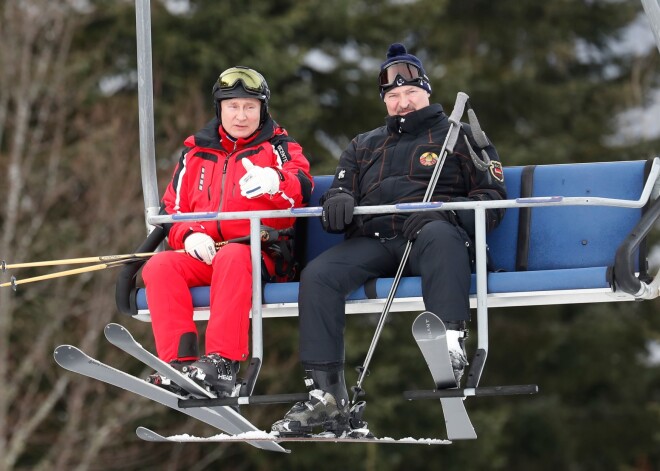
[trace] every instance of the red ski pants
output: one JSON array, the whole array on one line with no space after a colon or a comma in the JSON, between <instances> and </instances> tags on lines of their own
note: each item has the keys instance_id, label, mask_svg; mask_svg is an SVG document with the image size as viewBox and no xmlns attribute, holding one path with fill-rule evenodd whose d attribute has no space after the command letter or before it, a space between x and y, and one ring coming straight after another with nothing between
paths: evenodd
<instances>
[{"instance_id":1,"label":"red ski pants","mask_svg":"<svg viewBox=\"0 0 660 471\"><path fill-rule=\"evenodd\" d=\"M161 252L150 258L143 270L142 275L145 285L158 357L167 362L177 359L194 359L189 356L180 357L179 350L181 339L185 334L197 336L197 328L193 318L193 305L189 288L210 285L210 316L206 331L206 354L217 353L228 359L242 361L248 357L249 312L252 304L252 269L249 245L232 243L221 248L214 257L211 266L199 261L185 253L170 251ZM274 273L274 263L270 256L262 252L263 259L269 272Z\"/></svg>"}]
</instances>

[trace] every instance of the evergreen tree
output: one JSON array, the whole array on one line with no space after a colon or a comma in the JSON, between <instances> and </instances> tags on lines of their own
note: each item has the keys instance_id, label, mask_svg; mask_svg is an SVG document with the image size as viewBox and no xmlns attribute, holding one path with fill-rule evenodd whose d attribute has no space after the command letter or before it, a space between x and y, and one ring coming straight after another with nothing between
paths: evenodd
<instances>
[{"instance_id":1,"label":"evergreen tree","mask_svg":"<svg viewBox=\"0 0 660 471\"><path fill-rule=\"evenodd\" d=\"M173 14L162 0L151 0L156 143L161 189L167 182L183 139L212 117L211 88L220 71L237 64L254 67L265 75L272 91L271 113L309 153L315 175L332 173L340 152L355 134L382 125L386 113L375 81L389 43L402 42L423 61L434 89L433 98L451 112L457 91L468 92L483 126L497 146L505 166L646 158L658 149L659 138L616 139L619 112L647 105L658 82L656 47L644 55L621 54L616 45L643 10L637 1L464 1L432 0L373 2L361 0L189 0L190 9ZM293 455L273 456L242 445L158 446L137 441L130 431L139 424L174 433L214 434L213 430L169 410L52 367L51 346L75 342L101 358L141 376L147 373L105 344L100 331L109 320L125 322L146 347L154 349L149 326L114 317L112 272L25 288L16 295L1 293L0 380L9 385L2 393L0 456L5 469L116 469L118 458L123 469L313 469L424 469L435 465L447 470L646 470L660 468L659 367L649 361L649 346L660 339L659 301L498 309L491 312L491 348L482 385L538 383L542 392L537 396L469 399L466 403L480 439L444 447L357 445L292 445ZM40 2L9 0L2 3L0 74L0 172L10 177L18 159L26 177L21 192L14 192L16 180L6 179L7 203L0 217L3 228L2 251L25 260L39 260L134 250L144 235L138 162L134 2L90 1L86 10L62 0L39 11ZM415 313L390 314L365 383L368 403L366 418L377 435L443 437L444 421L437 401L403 401L402 390L431 388L431 378L409 331ZM265 324L265 360L255 393L280 393L302 391L302 372L297 363L297 318L267 320ZM378 315L350 316L347 322L347 383L354 384L358 375L349 368L363 363ZM244 407L246 417L266 429L287 410L282 406ZM26 357L38 366L31 370L17 359ZM50 69L46 60L54 57L62 61ZM28 141L27 151L15 146Z\"/></svg>"}]
</instances>

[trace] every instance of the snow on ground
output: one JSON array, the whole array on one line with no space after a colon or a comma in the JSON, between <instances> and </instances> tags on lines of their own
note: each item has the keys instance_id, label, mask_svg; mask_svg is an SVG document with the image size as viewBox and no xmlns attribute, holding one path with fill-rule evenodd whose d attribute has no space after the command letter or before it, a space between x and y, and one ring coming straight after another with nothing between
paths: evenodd
<instances>
[{"instance_id":1,"label":"snow on ground","mask_svg":"<svg viewBox=\"0 0 660 471\"><path fill-rule=\"evenodd\" d=\"M210 442L225 441L253 441L266 440L270 441L278 438L277 437L264 431L250 431L235 435L219 434L208 437L199 437L187 434L174 435L166 437L169 440L180 442L202 442L206 441ZM429 445L438 444L451 444L449 440L426 438L418 438L408 437L396 439L391 437L379 437L372 440L376 442L381 441L381 442L407 444L425 444ZM333 441L333 437L329 437L322 440Z\"/></svg>"}]
</instances>

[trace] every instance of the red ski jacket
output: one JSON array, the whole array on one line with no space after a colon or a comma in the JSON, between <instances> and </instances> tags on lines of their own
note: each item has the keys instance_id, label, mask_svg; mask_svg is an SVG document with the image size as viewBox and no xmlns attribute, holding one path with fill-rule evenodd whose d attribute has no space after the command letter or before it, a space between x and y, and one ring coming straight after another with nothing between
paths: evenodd
<instances>
[{"instance_id":1,"label":"red ski jacket","mask_svg":"<svg viewBox=\"0 0 660 471\"><path fill-rule=\"evenodd\" d=\"M301 146L287 134L286 130L268 117L261 128L253 135L246 139L234 139L225 132L218 119L214 119L198 132L184 141L185 146L162 200L161 213L169 214L195 212L226 212L287 209L307 205L313 188L313 180L309 172L310 166ZM249 235L249 220L226 220L218 221L183 222L166 225L169 244L174 250L184 248L184 238L192 232L202 232L211 236L215 241L221 241ZM241 162L242 158L249 158L254 165L274 168L280 177L280 190L272 196L267 194L251 199L241 196L239 180L246 172ZM278 229L291 228L296 218L262 219L262 224Z\"/></svg>"}]
</instances>

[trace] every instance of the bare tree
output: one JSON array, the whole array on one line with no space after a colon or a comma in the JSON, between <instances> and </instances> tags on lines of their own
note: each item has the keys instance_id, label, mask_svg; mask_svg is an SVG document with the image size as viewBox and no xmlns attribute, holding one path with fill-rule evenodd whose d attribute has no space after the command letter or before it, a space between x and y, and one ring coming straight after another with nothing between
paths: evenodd
<instances>
[{"instance_id":1,"label":"bare tree","mask_svg":"<svg viewBox=\"0 0 660 471\"><path fill-rule=\"evenodd\" d=\"M56 259L110 253L138 241L143 224L129 224L142 218L142 211L134 203L140 200L137 126L134 97L114 97L88 104L90 94L98 93L98 75L81 73L85 63L71 52L76 32L91 16L68 1L7 0L3 2L0 26L0 148L0 168L4 176L0 257L10 262ZM0 292L0 426L0 469L9 470L24 467L27 462L34 469L92 469L108 449L108 437L134 419L154 413L154 406L126 393L115 392L106 397L105 387L93 381L74 377L56 366L51 356L55 344L74 343L94 354L104 354L111 359L114 352L103 350L101 337L104 325L115 315L112 272L91 275L56 279L40 283L21 285L16 293L4 287ZM28 270L14 273L20 279L36 273Z\"/></svg>"},{"instance_id":2,"label":"bare tree","mask_svg":"<svg viewBox=\"0 0 660 471\"><path fill-rule=\"evenodd\" d=\"M43 222L44 213L38 214L33 210L35 199L24 192L33 176L34 166L56 166L61 154L62 127L54 122L53 112L57 112L52 99L38 107L37 101L46 97L43 84L47 75L55 85L62 77L60 60L67 55L71 24L57 8L44 10L34 2L8 2L4 4L0 33L3 43L0 72L0 145L6 178L3 218L3 234L0 244L0 252L22 258L32 243L36 231ZM0 438L0 454L7 468L11 468L24 447L25 437L40 419L41 414L32 414L31 424L24 428L18 427L8 415L9 408L23 386L18 376L20 368L13 357L12 332L17 303L6 289L0 292L0 304L3 314L0 318L0 380L9 386L0 392L0 425L3 431L16 430L10 437L4 433ZM58 188L57 173L45 181L46 191L42 196L44 200ZM42 144L47 132L51 152L36 152L35 147ZM52 389L56 397L64 384Z\"/></svg>"}]
</instances>

